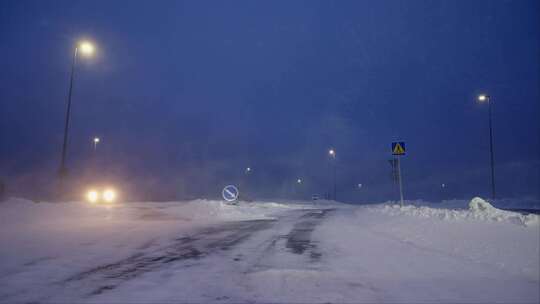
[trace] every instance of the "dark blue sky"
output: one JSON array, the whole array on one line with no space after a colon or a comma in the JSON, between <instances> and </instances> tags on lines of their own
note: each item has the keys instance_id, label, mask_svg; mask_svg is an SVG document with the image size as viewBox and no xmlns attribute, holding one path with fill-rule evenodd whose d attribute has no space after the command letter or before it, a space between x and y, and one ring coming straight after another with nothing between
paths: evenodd
<instances>
[{"instance_id":1,"label":"dark blue sky","mask_svg":"<svg viewBox=\"0 0 540 304\"><path fill-rule=\"evenodd\" d=\"M0 175L12 193L39 196L55 177L59 162L71 58L75 43L82 38L92 39L99 49L94 59L81 58L76 68L68 164L72 176L86 176L91 168L99 168L100 175L120 181L132 197L162 199L217 196L225 183L241 183L253 197L306 196L327 191L331 176L328 147L337 149L338 199L355 202L394 200L397 192L390 179L390 143L398 138L407 142L407 154L402 161L406 198L468 198L489 193L488 106L475 103L476 94L486 92L492 95L497 192L504 197L540 196L540 5L539 1L92 1L1 1L0 6L0 171ZM97 134L103 139L95 159L92 154L91 138ZM242 177L245 166L254 168L252 176ZM301 189L294 189L297 176L305 179Z\"/></svg>"}]
</instances>

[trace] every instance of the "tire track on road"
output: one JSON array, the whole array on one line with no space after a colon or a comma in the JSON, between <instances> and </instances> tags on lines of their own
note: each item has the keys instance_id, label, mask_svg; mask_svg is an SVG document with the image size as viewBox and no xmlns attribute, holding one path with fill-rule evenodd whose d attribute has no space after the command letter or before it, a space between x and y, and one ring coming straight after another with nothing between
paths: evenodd
<instances>
[{"instance_id":1,"label":"tire track on road","mask_svg":"<svg viewBox=\"0 0 540 304\"><path fill-rule=\"evenodd\" d=\"M92 289L86 296L97 295L114 289L120 284L149 272L158 270L166 266L170 263L177 263L192 259L198 259L221 250L227 250L244 241L257 231L268 229L274 224L275 220L250 220L228 223L203 229L191 235L175 239L171 244L154 249L150 248L119 261L93 268L70 277L62 282L64 286L86 284L91 283Z\"/></svg>"},{"instance_id":2,"label":"tire track on road","mask_svg":"<svg viewBox=\"0 0 540 304\"><path fill-rule=\"evenodd\" d=\"M322 209L314 211L305 214L301 217L299 222L296 223L291 231L286 237L286 248L290 250L292 253L302 255L304 252L309 251L312 260L317 260L321 258L321 253L316 251L317 244L313 241L311 237L314 230L323 220L328 214L332 213L336 209Z\"/></svg>"},{"instance_id":3,"label":"tire track on road","mask_svg":"<svg viewBox=\"0 0 540 304\"><path fill-rule=\"evenodd\" d=\"M322 223L327 217L335 211L335 209L312 209L310 210L302 210L303 214L299 216L295 216L294 219L284 219L283 224L290 225L290 228L278 234L274 234L266 239L257 248L253 248L250 260L243 273L247 274L272 269L297 268L300 264L290 264L290 259L282 259L276 258L284 254L297 256L299 257L306 256L309 260L309 262L314 263L320 260L323 255L317 249L317 242L312 240L312 235L316 227Z\"/></svg>"}]
</instances>

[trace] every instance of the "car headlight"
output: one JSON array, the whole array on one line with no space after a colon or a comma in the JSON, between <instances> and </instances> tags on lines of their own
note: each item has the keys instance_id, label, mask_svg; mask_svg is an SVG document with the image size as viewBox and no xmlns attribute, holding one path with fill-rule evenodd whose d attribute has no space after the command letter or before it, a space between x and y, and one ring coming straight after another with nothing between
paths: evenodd
<instances>
[{"instance_id":1,"label":"car headlight","mask_svg":"<svg viewBox=\"0 0 540 304\"><path fill-rule=\"evenodd\" d=\"M91 203L96 203L98 201L99 197L99 195L97 191L95 190L89 190L86 195L87 200Z\"/></svg>"},{"instance_id":2,"label":"car headlight","mask_svg":"<svg viewBox=\"0 0 540 304\"><path fill-rule=\"evenodd\" d=\"M104 201L109 203L115 201L117 195L115 190L111 189L107 189L103 191L102 197Z\"/></svg>"}]
</instances>

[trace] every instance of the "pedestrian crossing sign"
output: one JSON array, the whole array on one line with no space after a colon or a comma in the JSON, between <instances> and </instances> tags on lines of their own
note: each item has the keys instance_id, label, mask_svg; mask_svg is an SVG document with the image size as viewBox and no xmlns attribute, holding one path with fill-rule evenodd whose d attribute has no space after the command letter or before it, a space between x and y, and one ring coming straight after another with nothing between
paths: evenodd
<instances>
[{"instance_id":1,"label":"pedestrian crossing sign","mask_svg":"<svg viewBox=\"0 0 540 304\"><path fill-rule=\"evenodd\" d=\"M403 142L393 142L392 145L392 154L395 155L405 155L405 143Z\"/></svg>"}]
</instances>

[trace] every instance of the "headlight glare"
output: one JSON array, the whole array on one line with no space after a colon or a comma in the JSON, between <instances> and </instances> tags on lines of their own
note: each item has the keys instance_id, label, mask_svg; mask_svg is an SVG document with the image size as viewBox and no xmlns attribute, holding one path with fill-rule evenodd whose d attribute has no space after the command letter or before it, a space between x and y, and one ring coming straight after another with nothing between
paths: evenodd
<instances>
[{"instance_id":1,"label":"headlight glare","mask_svg":"<svg viewBox=\"0 0 540 304\"><path fill-rule=\"evenodd\" d=\"M87 200L91 203L96 203L98 201L99 195L97 191L93 190L89 190L86 195Z\"/></svg>"},{"instance_id":2,"label":"headlight glare","mask_svg":"<svg viewBox=\"0 0 540 304\"><path fill-rule=\"evenodd\" d=\"M116 198L116 192L112 189L106 189L103 193L102 197L105 202L114 202Z\"/></svg>"}]
</instances>

